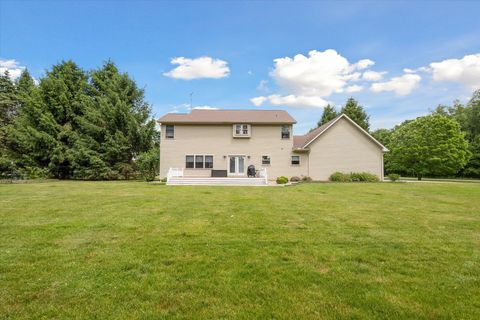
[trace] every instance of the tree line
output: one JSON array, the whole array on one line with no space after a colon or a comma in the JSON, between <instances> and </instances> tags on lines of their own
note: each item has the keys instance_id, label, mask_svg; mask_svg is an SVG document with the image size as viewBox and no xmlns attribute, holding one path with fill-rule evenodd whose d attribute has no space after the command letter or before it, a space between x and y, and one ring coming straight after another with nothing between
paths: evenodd
<instances>
[{"instance_id":1,"label":"tree line","mask_svg":"<svg viewBox=\"0 0 480 320\"><path fill-rule=\"evenodd\" d=\"M411 120L407 120L391 129L378 129L370 133L390 150L384 156L386 173L396 173L421 178L425 176L450 176L480 178L480 89L474 93L469 102L464 105L457 100L450 106L440 105L432 111L428 115ZM319 127L343 112L368 132L370 127L368 115L362 106L354 99L350 98L338 113L335 107L329 105L324 108L322 116L318 123Z\"/></svg>"},{"instance_id":2,"label":"tree line","mask_svg":"<svg viewBox=\"0 0 480 320\"><path fill-rule=\"evenodd\" d=\"M36 84L26 69L16 81L10 79L8 72L0 76L0 178L31 177L48 177L64 179L106 180L134 178L140 175L147 179L154 179L158 166L158 137L150 105L145 101L144 92L127 73L121 73L113 62L107 61L99 69L88 71L82 70L74 61L64 61L52 67Z\"/></svg>"}]
</instances>

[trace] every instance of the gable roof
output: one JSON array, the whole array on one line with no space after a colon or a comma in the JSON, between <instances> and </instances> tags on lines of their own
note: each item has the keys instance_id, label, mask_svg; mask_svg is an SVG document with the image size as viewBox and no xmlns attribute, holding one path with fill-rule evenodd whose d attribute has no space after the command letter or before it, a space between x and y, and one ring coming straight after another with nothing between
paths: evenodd
<instances>
[{"instance_id":1,"label":"gable roof","mask_svg":"<svg viewBox=\"0 0 480 320\"><path fill-rule=\"evenodd\" d=\"M167 113L158 120L159 123L196 124L231 124L238 123L261 124L293 124L297 122L289 113L283 110L212 110L194 109L189 113Z\"/></svg>"},{"instance_id":2,"label":"gable roof","mask_svg":"<svg viewBox=\"0 0 480 320\"><path fill-rule=\"evenodd\" d=\"M342 118L346 119L348 121L358 129L380 147L385 152L389 151L388 149L354 121L347 116L347 115L343 113L319 127L302 136L293 136L294 145L294 149L304 149L308 147L311 143L330 128L338 121Z\"/></svg>"}]
</instances>

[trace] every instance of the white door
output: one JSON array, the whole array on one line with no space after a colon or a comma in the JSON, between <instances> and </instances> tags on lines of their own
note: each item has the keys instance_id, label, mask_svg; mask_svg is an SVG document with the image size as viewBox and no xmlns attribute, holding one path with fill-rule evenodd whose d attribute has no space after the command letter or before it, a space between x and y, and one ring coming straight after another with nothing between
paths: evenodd
<instances>
[{"instance_id":1,"label":"white door","mask_svg":"<svg viewBox=\"0 0 480 320\"><path fill-rule=\"evenodd\" d=\"M229 166L228 171L229 175L245 175L245 156L229 156Z\"/></svg>"}]
</instances>

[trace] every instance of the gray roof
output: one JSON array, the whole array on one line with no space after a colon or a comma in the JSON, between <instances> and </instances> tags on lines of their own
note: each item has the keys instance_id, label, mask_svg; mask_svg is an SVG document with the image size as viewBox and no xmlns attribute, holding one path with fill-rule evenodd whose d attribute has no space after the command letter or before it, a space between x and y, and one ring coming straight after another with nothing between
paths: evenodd
<instances>
[{"instance_id":1,"label":"gray roof","mask_svg":"<svg viewBox=\"0 0 480 320\"><path fill-rule=\"evenodd\" d=\"M283 110L212 110L194 109L189 113L167 113L158 120L159 123L197 124L232 124L237 123L260 124L293 124L297 122L289 113Z\"/></svg>"}]
</instances>

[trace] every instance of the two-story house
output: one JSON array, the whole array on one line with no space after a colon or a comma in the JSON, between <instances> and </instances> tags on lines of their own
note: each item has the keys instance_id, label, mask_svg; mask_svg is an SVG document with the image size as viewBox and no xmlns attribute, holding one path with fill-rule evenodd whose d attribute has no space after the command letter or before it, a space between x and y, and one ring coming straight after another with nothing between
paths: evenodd
<instances>
[{"instance_id":1,"label":"two-story house","mask_svg":"<svg viewBox=\"0 0 480 320\"><path fill-rule=\"evenodd\" d=\"M348 172L363 171L374 173L383 179L383 154L387 149L353 121L343 114L318 128L304 135L293 136L295 120L288 112L281 110L202 110L194 109L189 114L169 113L157 120L161 126L160 157L160 177L166 177L174 169L184 177L228 177L232 178L247 177L247 166L254 165L257 170L267 173L268 179L273 180L279 176L308 176L315 180L327 180L334 171Z\"/></svg>"}]
</instances>

